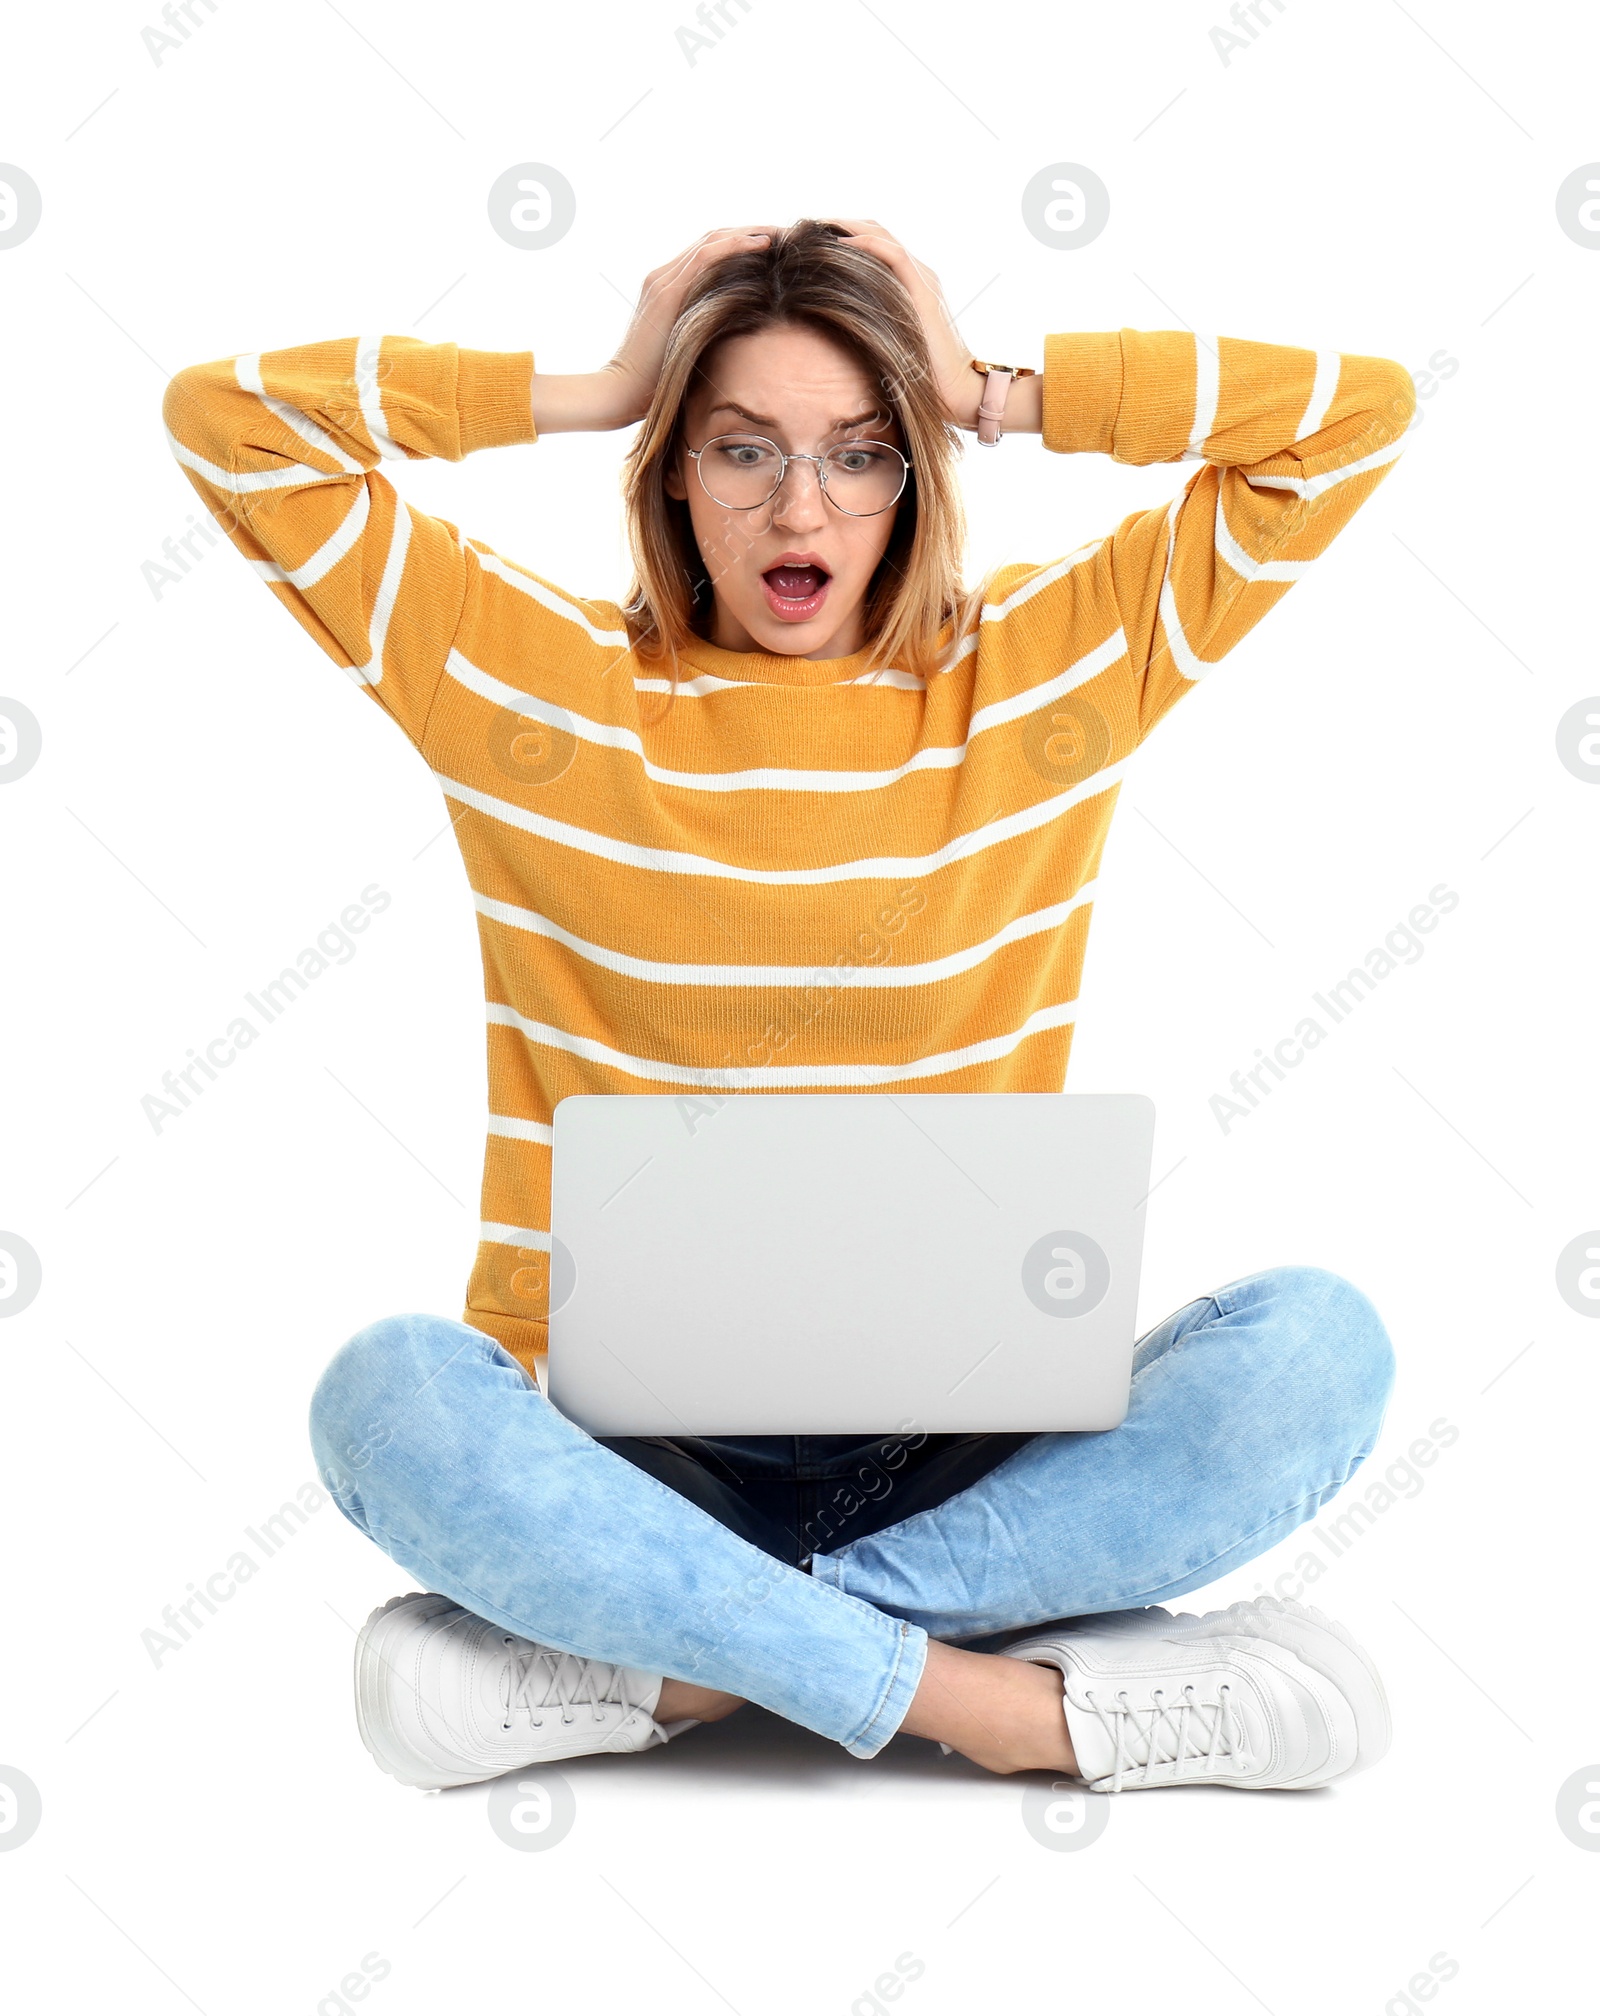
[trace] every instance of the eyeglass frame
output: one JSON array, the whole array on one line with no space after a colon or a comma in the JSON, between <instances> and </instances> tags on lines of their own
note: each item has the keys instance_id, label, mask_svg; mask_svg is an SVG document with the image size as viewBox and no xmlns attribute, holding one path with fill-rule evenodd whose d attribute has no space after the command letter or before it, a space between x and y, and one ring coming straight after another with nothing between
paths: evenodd
<instances>
[{"instance_id":1,"label":"eyeglass frame","mask_svg":"<svg viewBox=\"0 0 1600 2016\"><path fill-rule=\"evenodd\" d=\"M725 510L759 510L781 492L790 462L811 462L817 464L819 491L831 507L858 519L880 515L898 503L903 495L913 467L913 461L895 444L858 437L869 446L891 449L904 465L900 488L888 503L872 512L853 512L835 500L827 488L822 468L827 456L856 444L851 441L837 443L821 455L789 454L767 436L726 433L712 437L697 449L684 448L684 454L696 462L696 472L703 492L712 503ZM779 457L780 470L772 488L759 503L746 506L730 505L715 497L706 483L700 463L702 452L718 441L738 438L770 446Z\"/></svg>"}]
</instances>

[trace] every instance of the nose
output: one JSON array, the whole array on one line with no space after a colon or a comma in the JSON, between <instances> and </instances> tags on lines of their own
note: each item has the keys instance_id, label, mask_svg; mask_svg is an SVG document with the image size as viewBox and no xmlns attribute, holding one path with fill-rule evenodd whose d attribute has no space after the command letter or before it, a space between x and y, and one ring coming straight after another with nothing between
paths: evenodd
<instances>
[{"instance_id":1,"label":"nose","mask_svg":"<svg viewBox=\"0 0 1600 2016\"><path fill-rule=\"evenodd\" d=\"M821 526L827 522L827 508L820 481L820 469L816 463L791 458L778 491L771 502L774 521L793 529Z\"/></svg>"}]
</instances>

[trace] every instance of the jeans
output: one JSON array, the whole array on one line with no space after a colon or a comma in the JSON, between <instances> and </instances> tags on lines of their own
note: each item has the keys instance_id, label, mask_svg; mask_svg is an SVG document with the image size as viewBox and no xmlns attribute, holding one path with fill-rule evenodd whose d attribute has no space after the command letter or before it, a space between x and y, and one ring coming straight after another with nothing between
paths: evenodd
<instances>
[{"instance_id":1,"label":"jeans","mask_svg":"<svg viewBox=\"0 0 1600 2016\"><path fill-rule=\"evenodd\" d=\"M1114 1430L1005 1436L757 1438L742 1441L596 1440L557 1412L517 1361L484 1333L444 1317L392 1316L360 1332L335 1355L312 1397L311 1430L319 1471L345 1514L424 1587L529 1640L739 1695L870 1758L899 1728L920 1679L929 1639L969 1641L1065 1619L1163 1602L1203 1586L1275 1545L1339 1490L1375 1444L1393 1377L1390 1339L1369 1300L1337 1274L1299 1266L1265 1269L1187 1304L1138 1341L1128 1417Z\"/></svg>"}]
</instances>

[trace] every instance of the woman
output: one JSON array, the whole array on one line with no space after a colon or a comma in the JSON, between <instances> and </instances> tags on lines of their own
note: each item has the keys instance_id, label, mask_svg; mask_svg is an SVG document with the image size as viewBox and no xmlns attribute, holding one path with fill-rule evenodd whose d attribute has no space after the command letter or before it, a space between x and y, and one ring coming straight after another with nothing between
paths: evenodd
<instances>
[{"instance_id":1,"label":"woman","mask_svg":"<svg viewBox=\"0 0 1600 2016\"><path fill-rule=\"evenodd\" d=\"M1382 1755L1389 1716L1372 1662L1317 1611L1267 1597L1197 1619L1157 1607L1267 1550L1335 1493L1374 1445L1392 1375L1386 1331L1360 1292L1318 1268L1274 1268L1199 1297L1140 1340L1128 1420L1109 1434L594 1441L543 1397L551 1112L564 1095L646 1091L708 1101L741 1089L1060 1090L1095 874L1124 761L1154 724L1302 572L1388 471L1414 409L1410 376L1390 361L1161 331L1048 336L1040 376L974 363L929 271L872 221L716 232L650 276L620 352L597 373L546 376L531 358L393 338L337 341L189 369L172 382L166 408L174 450L208 506L303 626L398 722L440 777L476 897L486 983L491 1104L481 1236L463 1321L404 1315L361 1331L328 1366L311 1406L317 1460L345 1514L425 1586L369 1618L356 1650L358 1725L377 1762L406 1784L442 1787L595 1750L644 1750L753 1700L869 1758L899 1729L938 1740L997 1772L1044 1768L1108 1789L1201 1781L1249 1787L1317 1786ZM567 593L399 501L378 463L638 424L624 486L637 577L625 606ZM1041 434L1049 450L1201 464L1178 500L1057 561L1009 566L964 596L954 451L960 432Z\"/></svg>"}]
</instances>

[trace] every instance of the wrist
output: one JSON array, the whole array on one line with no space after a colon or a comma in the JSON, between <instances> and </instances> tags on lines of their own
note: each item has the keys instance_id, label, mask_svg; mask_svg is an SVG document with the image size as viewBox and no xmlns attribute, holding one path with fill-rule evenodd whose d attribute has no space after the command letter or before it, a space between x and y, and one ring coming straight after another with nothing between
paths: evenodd
<instances>
[{"instance_id":1,"label":"wrist","mask_svg":"<svg viewBox=\"0 0 1600 2016\"><path fill-rule=\"evenodd\" d=\"M636 423L648 408L648 395L636 381L609 365L591 373L537 374L533 377L531 397L535 426L541 434L574 431L608 431Z\"/></svg>"},{"instance_id":2,"label":"wrist","mask_svg":"<svg viewBox=\"0 0 1600 2016\"><path fill-rule=\"evenodd\" d=\"M643 381L635 373L613 361L591 375L598 427L616 428L639 423L648 411L654 386Z\"/></svg>"},{"instance_id":3,"label":"wrist","mask_svg":"<svg viewBox=\"0 0 1600 2016\"><path fill-rule=\"evenodd\" d=\"M968 367L973 391L962 403L965 414L970 404L970 415L959 423L977 433L980 442L993 445L1005 433L1042 431L1042 374L1033 367L973 359Z\"/></svg>"},{"instance_id":4,"label":"wrist","mask_svg":"<svg viewBox=\"0 0 1600 2016\"><path fill-rule=\"evenodd\" d=\"M976 430L978 419L978 409L984 395L986 381L984 375L967 366L958 383L947 397L947 406L953 423L965 431L971 432Z\"/></svg>"}]
</instances>

